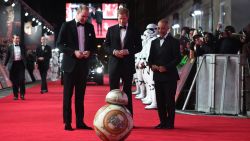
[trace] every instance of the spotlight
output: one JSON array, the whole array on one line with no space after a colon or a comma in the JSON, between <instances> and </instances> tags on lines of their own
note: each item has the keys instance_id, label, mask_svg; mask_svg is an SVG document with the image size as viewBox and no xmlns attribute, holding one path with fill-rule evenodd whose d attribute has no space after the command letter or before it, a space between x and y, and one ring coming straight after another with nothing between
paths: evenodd
<instances>
[{"instance_id":1,"label":"spotlight","mask_svg":"<svg viewBox=\"0 0 250 141\"><path fill-rule=\"evenodd\" d=\"M171 27L174 29L180 28L180 25L179 24L175 24Z\"/></svg>"},{"instance_id":2,"label":"spotlight","mask_svg":"<svg viewBox=\"0 0 250 141\"><path fill-rule=\"evenodd\" d=\"M13 4L10 6L14 7L15 5L15 3L11 3Z\"/></svg>"},{"instance_id":3,"label":"spotlight","mask_svg":"<svg viewBox=\"0 0 250 141\"><path fill-rule=\"evenodd\" d=\"M202 11L200 10L195 10L194 13L196 15L201 15L202 13Z\"/></svg>"},{"instance_id":4,"label":"spotlight","mask_svg":"<svg viewBox=\"0 0 250 141\"><path fill-rule=\"evenodd\" d=\"M38 25L42 25L41 21L40 23L39 21Z\"/></svg>"},{"instance_id":5,"label":"spotlight","mask_svg":"<svg viewBox=\"0 0 250 141\"><path fill-rule=\"evenodd\" d=\"M8 0L4 0L4 2L8 2Z\"/></svg>"},{"instance_id":6,"label":"spotlight","mask_svg":"<svg viewBox=\"0 0 250 141\"><path fill-rule=\"evenodd\" d=\"M43 26L43 29L46 29L46 26Z\"/></svg>"},{"instance_id":7,"label":"spotlight","mask_svg":"<svg viewBox=\"0 0 250 141\"><path fill-rule=\"evenodd\" d=\"M32 18L32 21L35 21L36 19L37 18Z\"/></svg>"},{"instance_id":8,"label":"spotlight","mask_svg":"<svg viewBox=\"0 0 250 141\"><path fill-rule=\"evenodd\" d=\"M27 12L25 12L25 16L28 16L30 14Z\"/></svg>"}]
</instances>

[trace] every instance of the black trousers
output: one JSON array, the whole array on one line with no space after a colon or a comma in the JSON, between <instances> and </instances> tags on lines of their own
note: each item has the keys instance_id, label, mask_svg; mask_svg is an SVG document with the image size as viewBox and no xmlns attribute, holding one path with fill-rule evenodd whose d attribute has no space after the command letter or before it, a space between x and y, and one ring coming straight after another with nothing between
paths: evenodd
<instances>
[{"instance_id":1,"label":"black trousers","mask_svg":"<svg viewBox=\"0 0 250 141\"><path fill-rule=\"evenodd\" d=\"M39 69L40 74L41 78L41 91L47 91L48 90L47 85L47 73L48 69Z\"/></svg>"},{"instance_id":2,"label":"black trousers","mask_svg":"<svg viewBox=\"0 0 250 141\"><path fill-rule=\"evenodd\" d=\"M84 99L86 86L86 82L88 71L87 66L85 67L83 67L78 64L77 63L73 71L71 72L64 72L64 76L63 77L64 81L63 100L63 119L65 124L71 124L72 120L72 112L71 105L72 101L73 91L75 91L75 106L76 120L76 124L79 125L83 123L84 115Z\"/></svg>"},{"instance_id":3,"label":"black trousers","mask_svg":"<svg viewBox=\"0 0 250 141\"><path fill-rule=\"evenodd\" d=\"M33 73L34 69L27 68L28 71L30 75L32 82L35 82L36 80Z\"/></svg>"},{"instance_id":4,"label":"black trousers","mask_svg":"<svg viewBox=\"0 0 250 141\"><path fill-rule=\"evenodd\" d=\"M23 61L13 61L12 68L10 70L10 79L12 83L13 86L12 86L14 97L18 97L19 89L20 91L20 95L24 96L25 94L25 67L23 63Z\"/></svg>"},{"instance_id":5,"label":"black trousers","mask_svg":"<svg viewBox=\"0 0 250 141\"><path fill-rule=\"evenodd\" d=\"M161 124L168 127L174 127L175 111L175 97L177 85L177 81L169 82L159 82L155 81L156 99L157 100L158 114L160 120L160 124Z\"/></svg>"},{"instance_id":6,"label":"black trousers","mask_svg":"<svg viewBox=\"0 0 250 141\"><path fill-rule=\"evenodd\" d=\"M128 105L126 105L126 107L130 112L133 117L133 113L132 98L132 94L131 90L132 84L133 76L132 72L131 74L124 71L118 70L111 73L110 71L109 76L110 91L111 90L116 89L120 89L120 79L122 79L122 90L127 94L128 100Z\"/></svg>"}]
</instances>

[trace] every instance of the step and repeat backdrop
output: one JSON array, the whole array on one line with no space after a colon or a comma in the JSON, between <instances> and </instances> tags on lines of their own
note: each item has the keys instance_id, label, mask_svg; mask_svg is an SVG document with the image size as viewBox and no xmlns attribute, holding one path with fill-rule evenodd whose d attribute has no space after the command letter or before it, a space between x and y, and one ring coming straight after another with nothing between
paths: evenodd
<instances>
[{"instance_id":1,"label":"step and repeat backdrop","mask_svg":"<svg viewBox=\"0 0 250 141\"><path fill-rule=\"evenodd\" d=\"M29 16L24 14L28 12L27 8L22 1L15 1L15 3L14 4L9 2L1 1L0 2L0 89L8 87L11 87L11 83L8 76L8 72L4 66L4 62L6 57L8 47L12 44L12 38L14 34L15 34L19 35L21 40L21 44L23 44L26 49L27 52L31 52L34 56L35 58L35 51L37 46L40 45L40 39L42 35L46 36L48 40L48 44L53 48L55 48L54 41L54 35L52 34L47 34L47 30L41 21L38 21L38 19L34 20L34 17L39 17L39 16L29 13ZM26 82L31 82L30 76L27 70L26 75ZM39 79L40 78L38 73L39 72L34 70L34 75L38 77L36 78Z\"/></svg>"}]
</instances>

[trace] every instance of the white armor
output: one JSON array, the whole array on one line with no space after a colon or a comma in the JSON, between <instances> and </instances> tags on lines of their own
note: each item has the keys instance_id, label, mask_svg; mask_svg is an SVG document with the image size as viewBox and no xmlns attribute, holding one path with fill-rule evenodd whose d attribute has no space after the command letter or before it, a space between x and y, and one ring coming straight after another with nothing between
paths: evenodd
<instances>
[{"instance_id":1,"label":"white armor","mask_svg":"<svg viewBox=\"0 0 250 141\"><path fill-rule=\"evenodd\" d=\"M51 76L51 80L53 81L56 81L58 79L59 69L59 51L56 47L56 49L52 49L52 58L50 60Z\"/></svg>"},{"instance_id":2,"label":"white armor","mask_svg":"<svg viewBox=\"0 0 250 141\"><path fill-rule=\"evenodd\" d=\"M143 94L142 92L136 96L137 99L141 99L144 104L146 104L148 105L144 108L147 109L156 109L157 107L155 91L153 77L153 72L149 67L147 63L148 63L148 59L150 51L151 43L151 42L157 38L157 33L158 35L157 29L157 25L153 24L149 24L144 32L144 39L142 42L143 48L141 52L140 51L140 56L139 67L141 71L142 80L144 83L144 90L146 89ZM141 85L140 89L142 87Z\"/></svg>"}]
</instances>

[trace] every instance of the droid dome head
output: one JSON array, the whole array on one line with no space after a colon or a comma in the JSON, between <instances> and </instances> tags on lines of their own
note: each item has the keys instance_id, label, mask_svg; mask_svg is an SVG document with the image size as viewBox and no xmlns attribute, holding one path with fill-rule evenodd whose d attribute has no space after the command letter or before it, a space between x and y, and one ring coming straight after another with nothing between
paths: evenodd
<instances>
[{"instance_id":1,"label":"droid dome head","mask_svg":"<svg viewBox=\"0 0 250 141\"><path fill-rule=\"evenodd\" d=\"M123 105L127 105L128 101L127 95L119 89L113 89L115 90L111 90L106 96L106 102L110 104Z\"/></svg>"},{"instance_id":2,"label":"droid dome head","mask_svg":"<svg viewBox=\"0 0 250 141\"><path fill-rule=\"evenodd\" d=\"M157 29L157 25L155 24L150 23L152 24L148 24L146 28L146 33L147 31L148 36L153 37L157 36L158 32Z\"/></svg>"}]
</instances>

